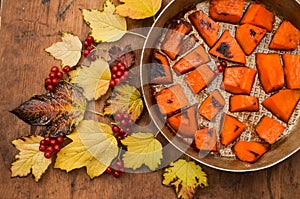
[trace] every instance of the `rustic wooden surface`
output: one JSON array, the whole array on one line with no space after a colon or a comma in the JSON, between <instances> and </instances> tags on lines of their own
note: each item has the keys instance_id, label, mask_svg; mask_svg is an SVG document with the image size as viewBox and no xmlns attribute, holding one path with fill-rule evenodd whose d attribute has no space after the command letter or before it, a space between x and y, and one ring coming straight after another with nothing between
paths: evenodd
<instances>
[{"instance_id":1,"label":"rustic wooden surface","mask_svg":"<svg viewBox=\"0 0 300 199\"><path fill-rule=\"evenodd\" d=\"M59 63L48 56L43 49L58 41L60 32L70 31L84 39L89 30L83 22L79 8L100 8L104 0L0 0L0 59L1 78L0 89L0 132L1 136L0 143L0 198L4 199L31 198L129 198L176 198L173 189L162 185L162 170L153 173L131 174L124 174L119 180L106 174L91 181L82 168L69 173L52 168L48 170L38 184L30 176L25 178L11 178L10 165L17 152L10 143L17 138L30 133L30 127L8 112L32 96L44 92L43 83L51 66ZM219 171L203 166L208 175L210 187L196 191L195 198L255 198L259 199L263 198L280 199L300 198L300 174L299 170L300 160L300 152L281 163L269 169L257 172L237 174ZM128 20L129 28L150 26L153 19L137 21ZM136 38L124 37L123 42L131 43ZM164 6L170 1L164 0ZM145 115L144 120L150 121Z\"/></svg>"}]
</instances>

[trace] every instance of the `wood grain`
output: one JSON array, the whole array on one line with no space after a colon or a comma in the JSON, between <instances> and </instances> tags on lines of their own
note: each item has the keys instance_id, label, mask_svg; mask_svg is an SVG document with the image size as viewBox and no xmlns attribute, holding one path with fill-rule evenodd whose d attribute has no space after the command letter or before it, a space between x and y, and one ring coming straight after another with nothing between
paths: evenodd
<instances>
[{"instance_id":1,"label":"wood grain","mask_svg":"<svg viewBox=\"0 0 300 199\"><path fill-rule=\"evenodd\" d=\"M29 176L25 178L11 178L10 165L17 151L10 143L15 139L24 135L30 135L31 127L19 120L8 112L32 96L44 92L43 83L51 66L59 64L42 50L60 39L60 33L66 31L72 32L84 40L89 30L82 20L79 8L100 8L104 1L72 0L58 0L54 1L46 0L0 0L0 15L1 19L0 34L1 43L0 48L0 77L1 81L0 88L0 132L1 136L0 143L0 199L39 198L64 198L68 199L87 198L110 198L114 199L121 198L176 198L173 189L162 185L162 171L138 174L126 173L120 179L116 179L106 174L91 181L82 168L68 173L50 167L38 184ZM230 198L234 199L245 198L259 199L263 198L280 199L300 198L300 187L299 183L300 173L298 168L300 164L300 152L285 161L269 169L257 172L240 174L223 172L203 166L209 177L210 187L196 191L195 198ZM128 35L117 44L124 45L130 43L134 43L141 48L143 39ZM152 25L152 19L138 21L128 20L129 29ZM167 161L179 154L173 147L165 156ZM151 121L145 112L141 124L144 125ZM164 6L170 1L164 0ZM167 143L161 136L162 142ZM141 52L137 51L138 58Z\"/></svg>"}]
</instances>

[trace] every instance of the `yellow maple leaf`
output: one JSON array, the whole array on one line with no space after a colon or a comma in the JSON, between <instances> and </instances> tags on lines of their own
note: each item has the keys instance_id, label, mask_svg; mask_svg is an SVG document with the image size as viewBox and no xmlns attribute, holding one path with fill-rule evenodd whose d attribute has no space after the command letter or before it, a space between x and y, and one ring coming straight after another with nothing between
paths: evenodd
<instances>
[{"instance_id":1,"label":"yellow maple leaf","mask_svg":"<svg viewBox=\"0 0 300 199\"><path fill-rule=\"evenodd\" d=\"M12 173L12 177L20 176L21 177L27 176L31 171L35 179L35 181L38 181L51 163L51 159L46 159L43 152L39 151L39 144L43 137L39 136L31 136L29 137L25 137L12 141L12 143L19 151L20 149L20 153L16 155L16 161L13 162L11 168Z\"/></svg>"},{"instance_id":2,"label":"yellow maple leaf","mask_svg":"<svg viewBox=\"0 0 300 199\"><path fill-rule=\"evenodd\" d=\"M92 99L96 100L106 93L109 88L109 83L111 79L111 74L110 70L109 65L106 61L101 58L100 58L93 62L92 62L90 66L82 66L82 67L72 74L71 81L72 83L76 84L83 89L83 94L88 100L92 100Z\"/></svg>"},{"instance_id":3,"label":"yellow maple leaf","mask_svg":"<svg viewBox=\"0 0 300 199\"><path fill-rule=\"evenodd\" d=\"M122 38L125 33L126 35L127 28L127 24L125 18L121 16L115 14L115 6L108 0L104 3L104 7L103 11L93 9L93 10L82 9L82 13L84 21L92 28L91 36L93 36L96 42L113 42L118 40Z\"/></svg>"},{"instance_id":4,"label":"yellow maple leaf","mask_svg":"<svg viewBox=\"0 0 300 199\"><path fill-rule=\"evenodd\" d=\"M95 121L91 120L83 120L74 132L67 137L73 141L65 147L57 154L57 158L54 167L59 168L68 172L75 169L79 168L86 167L88 175L92 178L96 177L102 174L110 164L113 159L117 156L118 150L117 141L114 136L110 126L106 124L99 123Z\"/></svg>"},{"instance_id":5,"label":"yellow maple leaf","mask_svg":"<svg viewBox=\"0 0 300 199\"><path fill-rule=\"evenodd\" d=\"M44 50L47 52L56 59L61 60L63 66L68 65L72 67L73 66L77 65L81 57L82 44L79 38L69 33L63 33L62 36L62 42L58 42L47 48Z\"/></svg>"},{"instance_id":6,"label":"yellow maple leaf","mask_svg":"<svg viewBox=\"0 0 300 199\"><path fill-rule=\"evenodd\" d=\"M134 170L141 167L144 163L149 169L153 171L158 167L161 162L162 157L162 146L160 142L150 133L135 133L131 135L122 140L122 144L127 146L127 151L123 155L124 166L127 168L131 168Z\"/></svg>"},{"instance_id":7,"label":"yellow maple leaf","mask_svg":"<svg viewBox=\"0 0 300 199\"><path fill-rule=\"evenodd\" d=\"M120 0L120 2L125 3L116 7L116 13L122 16L127 17L134 19L143 19L154 16L159 10L161 8L162 0L146 0L148 1L142 0Z\"/></svg>"},{"instance_id":8,"label":"yellow maple leaf","mask_svg":"<svg viewBox=\"0 0 300 199\"><path fill-rule=\"evenodd\" d=\"M194 164L196 163L192 161L187 161L183 159L180 159L176 161L171 163L169 167L165 169L163 176L164 178L162 183L165 185L169 186L171 185L175 186L175 190L177 194L178 198L187 199L193 198L194 192L195 192L195 188L199 186L203 188L208 186L206 173L202 171L202 168L198 165Z\"/></svg>"}]
</instances>

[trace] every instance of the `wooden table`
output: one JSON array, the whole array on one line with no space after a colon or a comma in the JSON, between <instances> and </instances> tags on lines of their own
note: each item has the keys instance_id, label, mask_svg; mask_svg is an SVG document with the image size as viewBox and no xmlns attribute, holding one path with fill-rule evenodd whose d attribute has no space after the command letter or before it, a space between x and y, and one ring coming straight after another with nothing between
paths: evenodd
<instances>
[{"instance_id":1,"label":"wooden table","mask_svg":"<svg viewBox=\"0 0 300 199\"><path fill-rule=\"evenodd\" d=\"M162 178L162 170L151 173L134 174L126 173L119 180L106 174L91 181L82 168L68 173L56 169L50 168L37 184L30 176L25 178L11 178L10 165L17 151L11 144L11 141L19 137L30 133L31 127L8 112L35 94L44 93L43 82L49 71L51 66L59 63L46 54L43 49L60 40L59 32L70 31L84 40L90 29L83 22L79 8L100 8L104 0L30 0L0 0L0 14L1 18L0 35L0 62L1 76L0 91L1 95L0 100L0 128L1 137L0 142L0 198L6 199L19 198L176 198L174 190L161 184ZM298 171L300 163L300 154L299 152L278 165L266 170L250 173L229 173L216 170L203 166L208 175L210 187L197 191L195 198L274 198L300 198L300 172ZM151 25L153 19L136 21L128 19L129 29ZM130 43L135 39L126 36L122 41ZM164 0L164 7L170 0ZM143 119L147 120L146 114Z\"/></svg>"}]
</instances>

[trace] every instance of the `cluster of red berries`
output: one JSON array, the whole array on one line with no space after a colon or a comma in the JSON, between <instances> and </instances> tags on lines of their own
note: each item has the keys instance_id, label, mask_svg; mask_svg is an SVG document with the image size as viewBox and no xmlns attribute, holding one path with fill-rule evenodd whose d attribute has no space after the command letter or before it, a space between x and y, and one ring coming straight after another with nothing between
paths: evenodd
<instances>
[{"instance_id":1,"label":"cluster of red berries","mask_svg":"<svg viewBox=\"0 0 300 199\"><path fill-rule=\"evenodd\" d=\"M95 61L97 58L97 57L94 50L95 48L95 42L93 37L92 36L88 36L83 43L84 50L83 52L83 56L87 58L91 61Z\"/></svg>"},{"instance_id":2,"label":"cluster of red berries","mask_svg":"<svg viewBox=\"0 0 300 199\"><path fill-rule=\"evenodd\" d=\"M129 135L128 134L127 132L126 132L122 129L116 125L114 125L112 126L112 130L114 134L114 135L118 141L120 141Z\"/></svg>"},{"instance_id":3,"label":"cluster of red berries","mask_svg":"<svg viewBox=\"0 0 300 199\"><path fill-rule=\"evenodd\" d=\"M129 71L128 70L124 64L125 63L119 62L118 63L111 67L111 76L110 87L115 87L115 86L125 82L127 79L129 75Z\"/></svg>"},{"instance_id":4,"label":"cluster of red berries","mask_svg":"<svg viewBox=\"0 0 300 199\"><path fill-rule=\"evenodd\" d=\"M131 132L131 128L134 124L134 121L133 121L128 113L116 113L114 117L114 118L117 122L121 128L125 130L125 132L129 133Z\"/></svg>"},{"instance_id":5,"label":"cluster of red berries","mask_svg":"<svg viewBox=\"0 0 300 199\"><path fill-rule=\"evenodd\" d=\"M48 77L45 80L45 88L50 91L54 91L55 87L59 84L60 80L62 79L64 75L63 72L66 73L70 72L71 68L70 66L66 65L61 72L58 66L52 66Z\"/></svg>"},{"instance_id":6,"label":"cluster of red berries","mask_svg":"<svg viewBox=\"0 0 300 199\"><path fill-rule=\"evenodd\" d=\"M215 69L215 74L218 75L223 72L224 72L225 68L227 67L227 63L225 61L221 61L217 67L216 71Z\"/></svg>"},{"instance_id":7,"label":"cluster of red berries","mask_svg":"<svg viewBox=\"0 0 300 199\"><path fill-rule=\"evenodd\" d=\"M44 157L48 159L51 158L53 153L58 152L61 150L61 145L64 141L64 138L61 136L59 136L55 138L51 138L48 136L41 140L40 143L39 150L43 152L44 152Z\"/></svg>"},{"instance_id":8,"label":"cluster of red berries","mask_svg":"<svg viewBox=\"0 0 300 199\"><path fill-rule=\"evenodd\" d=\"M118 178L122 175L121 174L125 172L124 164L122 160L118 160L115 164L116 169L112 168L113 167L109 167L106 169L106 173L111 174L115 177Z\"/></svg>"}]
</instances>

